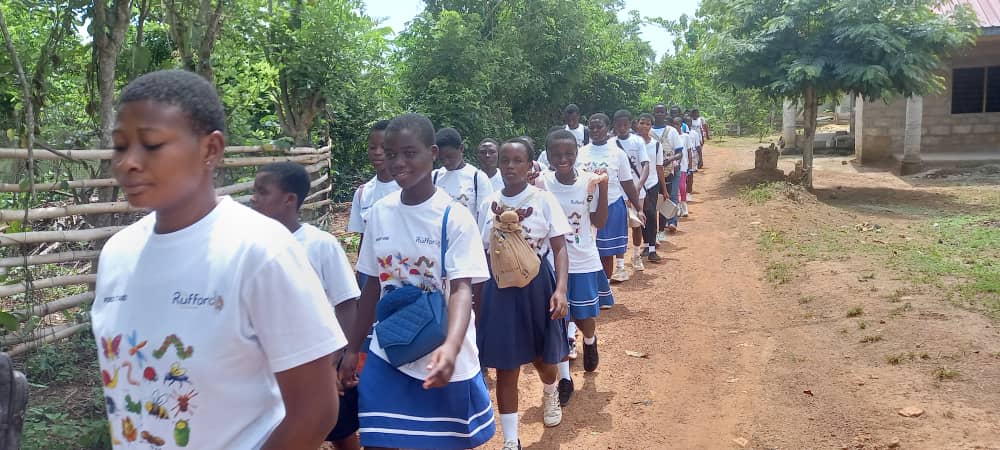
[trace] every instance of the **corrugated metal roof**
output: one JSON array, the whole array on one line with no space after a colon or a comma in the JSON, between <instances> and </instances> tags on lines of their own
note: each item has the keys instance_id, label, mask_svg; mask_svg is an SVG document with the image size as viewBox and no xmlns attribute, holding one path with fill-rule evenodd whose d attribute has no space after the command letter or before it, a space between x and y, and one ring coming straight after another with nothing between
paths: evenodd
<instances>
[{"instance_id":1,"label":"corrugated metal roof","mask_svg":"<svg viewBox=\"0 0 1000 450\"><path fill-rule=\"evenodd\" d=\"M979 23L982 28L996 28L1000 27L1000 0L951 0L943 2L940 8L941 12L947 12L953 9L957 5L963 4L969 6L976 14L979 20Z\"/></svg>"}]
</instances>

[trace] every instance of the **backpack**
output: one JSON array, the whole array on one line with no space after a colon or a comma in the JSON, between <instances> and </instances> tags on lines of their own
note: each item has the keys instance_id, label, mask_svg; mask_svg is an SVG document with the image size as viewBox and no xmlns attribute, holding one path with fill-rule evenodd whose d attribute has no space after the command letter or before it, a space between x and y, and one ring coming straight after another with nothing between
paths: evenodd
<instances>
[{"instance_id":1,"label":"backpack","mask_svg":"<svg viewBox=\"0 0 1000 450\"><path fill-rule=\"evenodd\" d=\"M538 274L541 262L535 251L522 235L521 221L532 214L533 210L530 206L525 209L503 205L494 202L491 209L495 215L492 229L490 233L490 244L489 251L491 271L498 288L506 288L510 287L519 288L527 286ZM534 194L529 194L522 204L530 199Z\"/></svg>"}]
</instances>

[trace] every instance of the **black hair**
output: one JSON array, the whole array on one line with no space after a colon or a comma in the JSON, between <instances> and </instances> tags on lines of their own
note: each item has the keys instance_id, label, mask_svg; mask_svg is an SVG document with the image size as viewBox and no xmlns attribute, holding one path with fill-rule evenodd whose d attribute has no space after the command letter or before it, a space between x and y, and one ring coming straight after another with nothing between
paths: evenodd
<instances>
[{"instance_id":1,"label":"black hair","mask_svg":"<svg viewBox=\"0 0 1000 450\"><path fill-rule=\"evenodd\" d=\"M632 117L630 111L622 109L615 112L613 117L615 122L616 122L621 118L625 118L629 120L631 120Z\"/></svg>"},{"instance_id":2,"label":"black hair","mask_svg":"<svg viewBox=\"0 0 1000 450\"><path fill-rule=\"evenodd\" d=\"M575 147L577 142L574 134L567 130L563 129L559 129L552 131L547 135L546 142L546 149L552 146L554 142L562 140L567 140L572 141Z\"/></svg>"},{"instance_id":3,"label":"black hair","mask_svg":"<svg viewBox=\"0 0 1000 450\"><path fill-rule=\"evenodd\" d=\"M500 144L497 140L488 137L481 140L477 147L482 146L482 145L487 143L491 143L498 147L499 149Z\"/></svg>"},{"instance_id":4,"label":"black hair","mask_svg":"<svg viewBox=\"0 0 1000 450\"><path fill-rule=\"evenodd\" d=\"M550 134L556 131L562 130L564 131L568 131L562 126L554 126L550 127L547 133L548 134Z\"/></svg>"},{"instance_id":5,"label":"black hair","mask_svg":"<svg viewBox=\"0 0 1000 450\"><path fill-rule=\"evenodd\" d=\"M390 122L389 120L379 120L372 126L369 133L372 133L378 131L385 131L387 128Z\"/></svg>"},{"instance_id":6,"label":"black hair","mask_svg":"<svg viewBox=\"0 0 1000 450\"><path fill-rule=\"evenodd\" d=\"M700 113L700 110L696 108L691 110L690 109L690 113Z\"/></svg>"},{"instance_id":7,"label":"black hair","mask_svg":"<svg viewBox=\"0 0 1000 450\"><path fill-rule=\"evenodd\" d=\"M143 75L130 82L121 92L118 103L119 107L131 102L148 101L179 107L187 116L194 132L204 135L217 131L226 134L226 117L224 109L214 86L204 78L194 73L181 70L162 70Z\"/></svg>"},{"instance_id":8,"label":"black hair","mask_svg":"<svg viewBox=\"0 0 1000 450\"><path fill-rule=\"evenodd\" d=\"M276 162L264 166L260 169L260 173L266 173L275 177L278 185L282 191L296 194L297 198L296 208L301 207L310 189L310 179L308 174L304 167L297 163L291 162Z\"/></svg>"},{"instance_id":9,"label":"black hair","mask_svg":"<svg viewBox=\"0 0 1000 450\"><path fill-rule=\"evenodd\" d=\"M417 138L420 143L428 147L435 145L435 134L432 122L425 116L415 113L408 113L396 117L392 119L386 128L386 133L407 130L411 131Z\"/></svg>"},{"instance_id":10,"label":"black hair","mask_svg":"<svg viewBox=\"0 0 1000 450\"><path fill-rule=\"evenodd\" d=\"M448 126L447 128L443 128L437 131L435 139L437 146L441 149L448 147L457 149L461 149L463 144L461 136L457 130Z\"/></svg>"},{"instance_id":11,"label":"black hair","mask_svg":"<svg viewBox=\"0 0 1000 450\"><path fill-rule=\"evenodd\" d=\"M580 111L579 107L575 104L570 103L572 104L567 105L564 110L564 114L567 114L580 113Z\"/></svg>"},{"instance_id":12,"label":"black hair","mask_svg":"<svg viewBox=\"0 0 1000 450\"><path fill-rule=\"evenodd\" d=\"M652 123L655 119L653 115L649 113L640 113L638 120L640 120L640 121L644 119L648 120Z\"/></svg>"},{"instance_id":13,"label":"black hair","mask_svg":"<svg viewBox=\"0 0 1000 450\"><path fill-rule=\"evenodd\" d=\"M529 144L530 144L533 149L535 148L535 144L534 139L529 136L525 135L523 135L518 137L518 139L525 141Z\"/></svg>"},{"instance_id":14,"label":"black hair","mask_svg":"<svg viewBox=\"0 0 1000 450\"><path fill-rule=\"evenodd\" d=\"M661 107L665 110L667 110L668 109L666 105L663 103L657 103L653 108L654 110Z\"/></svg>"},{"instance_id":15,"label":"black hair","mask_svg":"<svg viewBox=\"0 0 1000 450\"><path fill-rule=\"evenodd\" d=\"M595 113L590 116L589 121L598 120L602 122L606 127L610 127L610 120L606 114L602 113Z\"/></svg>"},{"instance_id":16,"label":"black hair","mask_svg":"<svg viewBox=\"0 0 1000 450\"><path fill-rule=\"evenodd\" d=\"M517 137L506 140L501 146L509 144L519 144L524 146L529 160L533 160L535 157L535 151L533 141L523 135L522 137Z\"/></svg>"}]
</instances>

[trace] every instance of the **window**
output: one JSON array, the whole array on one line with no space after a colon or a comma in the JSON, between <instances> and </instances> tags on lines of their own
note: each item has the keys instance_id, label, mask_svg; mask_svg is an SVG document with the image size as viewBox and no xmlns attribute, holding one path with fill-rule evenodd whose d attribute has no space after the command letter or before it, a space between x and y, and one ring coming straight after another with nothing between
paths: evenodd
<instances>
[{"instance_id":1,"label":"window","mask_svg":"<svg viewBox=\"0 0 1000 450\"><path fill-rule=\"evenodd\" d=\"M954 69L952 79L952 114L978 113L989 112L1000 112L1000 66L989 67Z\"/></svg>"}]
</instances>

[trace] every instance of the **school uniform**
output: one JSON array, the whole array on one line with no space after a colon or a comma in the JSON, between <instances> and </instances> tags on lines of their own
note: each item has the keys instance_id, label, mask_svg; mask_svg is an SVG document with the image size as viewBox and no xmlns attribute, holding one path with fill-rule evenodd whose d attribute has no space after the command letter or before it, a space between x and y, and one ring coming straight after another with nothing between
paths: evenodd
<instances>
[{"instance_id":1,"label":"school uniform","mask_svg":"<svg viewBox=\"0 0 1000 450\"><path fill-rule=\"evenodd\" d=\"M521 193L509 198L501 192L494 193L481 204L479 221L482 231L483 246L488 250L495 216L492 210L494 204L525 210L531 207L531 213L521 221L522 235L540 258L539 272L529 284L523 287L499 288L492 278L484 284L477 338L482 366L500 369L514 369L540 358L547 364L557 364L567 357L569 351L565 319L552 320L549 309L551 297L555 290L556 284L549 239L570 234L572 230L556 198L550 193L529 185Z\"/></svg>"},{"instance_id":2,"label":"school uniform","mask_svg":"<svg viewBox=\"0 0 1000 450\"><path fill-rule=\"evenodd\" d=\"M667 127L662 139L661 140L661 145L664 149L665 154L675 155L684 151L685 145L678 131L673 127ZM676 204L680 203L680 177L679 166L676 162L672 162L669 169L666 172L666 182L668 183L670 200ZM670 218L665 218L661 216L661 219L672 225L676 226L678 222L677 216Z\"/></svg>"},{"instance_id":3,"label":"school uniform","mask_svg":"<svg viewBox=\"0 0 1000 450\"><path fill-rule=\"evenodd\" d=\"M685 145L680 163L679 172L680 176L679 187L680 200L682 203L687 201L687 195L688 191L687 182L691 169L691 161L690 156L694 148L694 138L688 133L682 133L681 138Z\"/></svg>"},{"instance_id":4,"label":"school uniform","mask_svg":"<svg viewBox=\"0 0 1000 450\"><path fill-rule=\"evenodd\" d=\"M643 206L643 211L646 217L646 225L643 229L643 242L648 245L653 245L655 249L656 239L658 208L658 203L660 200L660 187L664 180L660 179L658 168L663 166L664 158L664 153L663 148L659 141L651 136L650 142L647 142L643 139L644 144L651 161L649 171L649 175L643 188L643 190L646 194Z\"/></svg>"},{"instance_id":5,"label":"school uniform","mask_svg":"<svg viewBox=\"0 0 1000 450\"><path fill-rule=\"evenodd\" d=\"M699 137L699 142L697 146L698 160L696 167L699 169L703 167L703 148L705 139L707 136L708 130L707 123L703 117L700 117L696 119L692 119L692 130L696 131Z\"/></svg>"},{"instance_id":6,"label":"school uniform","mask_svg":"<svg viewBox=\"0 0 1000 450\"><path fill-rule=\"evenodd\" d=\"M498 169L493 176L489 178L490 183L493 189L493 191L497 191L502 190L504 186L504 182L500 171Z\"/></svg>"},{"instance_id":7,"label":"school uniform","mask_svg":"<svg viewBox=\"0 0 1000 450\"><path fill-rule=\"evenodd\" d=\"M578 147L581 147L590 143L589 136L589 132L588 128L582 124L578 124L576 128L570 128L568 124L563 127L572 133L576 139Z\"/></svg>"},{"instance_id":8,"label":"school uniform","mask_svg":"<svg viewBox=\"0 0 1000 450\"><path fill-rule=\"evenodd\" d=\"M369 353L359 385L359 409L361 445L367 447L442 449L464 449L477 447L490 439L496 430L490 397L480 372L474 315L465 333L449 384L445 387L426 390L421 386L428 375L430 354L397 368L390 364L380 344L377 331L373 334ZM378 279L383 289L407 285L430 289L441 289L448 300L447 283L442 279L441 266L445 266L448 279L469 278L472 283L481 283L490 277L475 218L440 188L429 199L418 205L402 204L399 192L388 195L370 210L357 267L358 271ZM441 262L441 233L445 211L449 209L445 256Z\"/></svg>"},{"instance_id":9,"label":"school uniform","mask_svg":"<svg viewBox=\"0 0 1000 450\"><path fill-rule=\"evenodd\" d=\"M540 176L545 187L558 201L572 230L566 237L569 263L569 271L567 295L571 318L579 320L595 317L599 314L600 306L613 306L614 300L608 279L603 269L591 225L590 214L597 211L599 199L596 190L592 195L587 190L595 175L578 169L576 182L570 186L559 182L554 172L547 172Z\"/></svg>"},{"instance_id":10,"label":"school uniform","mask_svg":"<svg viewBox=\"0 0 1000 450\"><path fill-rule=\"evenodd\" d=\"M395 180L384 182L378 180L377 176L373 176L370 180L357 188L352 200L349 221L347 231L355 233L363 233L365 226L365 216L368 210L379 200L389 194L400 190L401 189Z\"/></svg>"},{"instance_id":11,"label":"school uniform","mask_svg":"<svg viewBox=\"0 0 1000 450\"><path fill-rule=\"evenodd\" d=\"M665 124L664 126L660 127L653 126L650 131L651 137L657 140L662 140L667 127Z\"/></svg>"},{"instance_id":12,"label":"school uniform","mask_svg":"<svg viewBox=\"0 0 1000 450\"><path fill-rule=\"evenodd\" d=\"M333 353L347 344L326 294L303 249L284 226L224 196L207 215L185 228L168 233L155 233L156 215L155 211L111 237L101 252L91 319L97 343L113 449L133 448L140 430L144 441L159 441L155 448L238 449L260 448L286 415L275 373L290 370ZM187 403L174 402L175 396L186 396Z\"/></svg>"},{"instance_id":13,"label":"school uniform","mask_svg":"<svg viewBox=\"0 0 1000 450\"><path fill-rule=\"evenodd\" d=\"M596 243L601 257L623 255L626 251L628 243L628 216L622 182L634 180L628 157L625 152L610 141L602 145L590 144L580 149L577 160L576 168L592 172L598 169L605 169L609 177L608 188L608 199L609 207L607 224L597 231Z\"/></svg>"},{"instance_id":14,"label":"school uniform","mask_svg":"<svg viewBox=\"0 0 1000 450\"><path fill-rule=\"evenodd\" d=\"M432 179L435 185L441 188L457 202L467 208L474 217L478 216L478 206L480 202L494 191L490 177L470 164L466 163L460 168L455 170L448 170L444 167L434 170L432 174Z\"/></svg>"}]
</instances>

